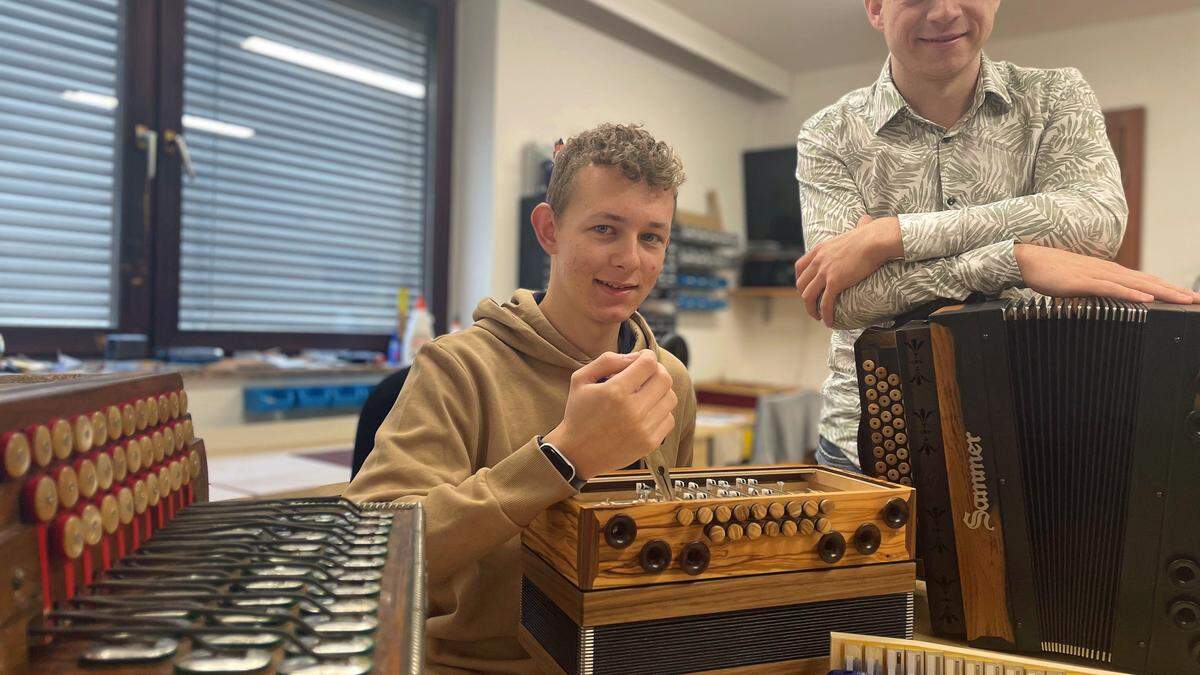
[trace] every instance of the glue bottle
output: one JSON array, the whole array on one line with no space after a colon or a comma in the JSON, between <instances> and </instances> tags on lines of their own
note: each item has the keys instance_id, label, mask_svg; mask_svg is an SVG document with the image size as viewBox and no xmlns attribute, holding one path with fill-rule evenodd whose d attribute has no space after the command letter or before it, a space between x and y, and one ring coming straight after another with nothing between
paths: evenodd
<instances>
[{"instance_id":1,"label":"glue bottle","mask_svg":"<svg viewBox=\"0 0 1200 675\"><path fill-rule=\"evenodd\" d=\"M409 313L403 343L403 357L401 363L402 368L411 366L416 354L420 347L434 338L433 317L427 310L423 296L419 295L413 311Z\"/></svg>"}]
</instances>

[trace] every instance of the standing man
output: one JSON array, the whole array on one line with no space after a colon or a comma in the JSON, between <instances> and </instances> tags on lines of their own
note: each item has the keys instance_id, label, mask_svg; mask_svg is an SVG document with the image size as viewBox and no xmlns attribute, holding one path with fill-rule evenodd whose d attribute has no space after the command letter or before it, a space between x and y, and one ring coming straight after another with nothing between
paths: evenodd
<instances>
[{"instance_id":1,"label":"standing man","mask_svg":"<svg viewBox=\"0 0 1200 675\"><path fill-rule=\"evenodd\" d=\"M532 212L532 224L552 263L547 292L520 290L504 305L485 298L476 309L472 326L423 346L392 410L377 432L374 448L345 494L355 501L419 501L425 506L429 585L426 673L538 672L516 639L521 605L521 532L544 509L576 493L587 478L633 464L659 446L672 466L691 464L696 399L684 365L658 345L637 309L652 289L663 266L683 167L673 150L640 127L605 124L574 136L556 156L546 201Z\"/></svg>"},{"instance_id":2,"label":"standing man","mask_svg":"<svg viewBox=\"0 0 1200 675\"><path fill-rule=\"evenodd\" d=\"M856 437L859 413L852 346L863 328L888 321L932 299L965 299L972 291L990 294L1025 287L1051 296L1105 296L1135 302L1158 300L1185 304L1200 300L1199 294L1111 262L1123 238L1127 211L1118 168L1095 95L1076 69L1033 69L992 61L982 54L1001 0L864 0L869 22L884 35L890 54L876 83L851 92L807 121L799 134L797 172L808 252L796 263L797 283L809 314L836 329L832 336L818 462L857 470Z\"/></svg>"}]
</instances>

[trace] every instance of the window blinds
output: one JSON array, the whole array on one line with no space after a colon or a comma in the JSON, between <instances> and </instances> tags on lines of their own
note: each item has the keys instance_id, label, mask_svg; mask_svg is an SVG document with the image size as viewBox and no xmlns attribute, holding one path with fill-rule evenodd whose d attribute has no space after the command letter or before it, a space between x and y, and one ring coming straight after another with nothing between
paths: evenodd
<instances>
[{"instance_id":1,"label":"window blinds","mask_svg":"<svg viewBox=\"0 0 1200 675\"><path fill-rule=\"evenodd\" d=\"M110 328L114 318L114 210L117 167L116 126L121 4L118 0L0 0L0 250L0 326Z\"/></svg>"},{"instance_id":2,"label":"window blinds","mask_svg":"<svg viewBox=\"0 0 1200 675\"><path fill-rule=\"evenodd\" d=\"M397 289L403 285L421 293L424 279L427 154L428 134L426 94L430 62L429 30L419 18L399 15L404 3L389 3L386 10L369 11L370 6L319 0L188 0L185 31L184 130L198 177L183 182L179 330L373 334L390 333L395 323Z\"/></svg>"}]
</instances>

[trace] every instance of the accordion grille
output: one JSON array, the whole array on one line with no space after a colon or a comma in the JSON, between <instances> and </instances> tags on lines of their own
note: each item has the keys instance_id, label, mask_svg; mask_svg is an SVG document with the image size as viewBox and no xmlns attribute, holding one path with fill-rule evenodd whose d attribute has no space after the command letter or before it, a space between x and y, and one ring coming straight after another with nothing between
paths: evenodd
<instances>
[{"instance_id":1,"label":"accordion grille","mask_svg":"<svg viewBox=\"0 0 1200 675\"><path fill-rule=\"evenodd\" d=\"M1125 526L1133 445L1141 350L1146 310L1140 305L1097 299L1042 299L1008 305L1004 314L1012 378L1012 397L1034 584L1034 594L1044 650L1110 662Z\"/></svg>"}]
</instances>

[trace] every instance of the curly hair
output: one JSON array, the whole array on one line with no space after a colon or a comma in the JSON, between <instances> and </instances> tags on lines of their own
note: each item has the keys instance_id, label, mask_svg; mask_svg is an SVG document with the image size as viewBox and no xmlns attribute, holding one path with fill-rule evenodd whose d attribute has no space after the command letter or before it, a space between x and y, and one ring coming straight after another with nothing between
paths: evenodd
<instances>
[{"instance_id":1,"label":"curly hair","mask_svg":"<svg viewBox=\"0 0 1200 675\"><path fill-rule=\"evenodd\" d=\"M627 179L637 182L643 182L651 189L670 190L677 195L679 187L685 179L682 161L670 146L656 139L640 125L604 123L570 138L562 149L557 152L547 192L547 201L555 213L564 213L572 196L574 178L580 169L591 164L602 166L616 166Z\"/></svg>"}]
</instances>

